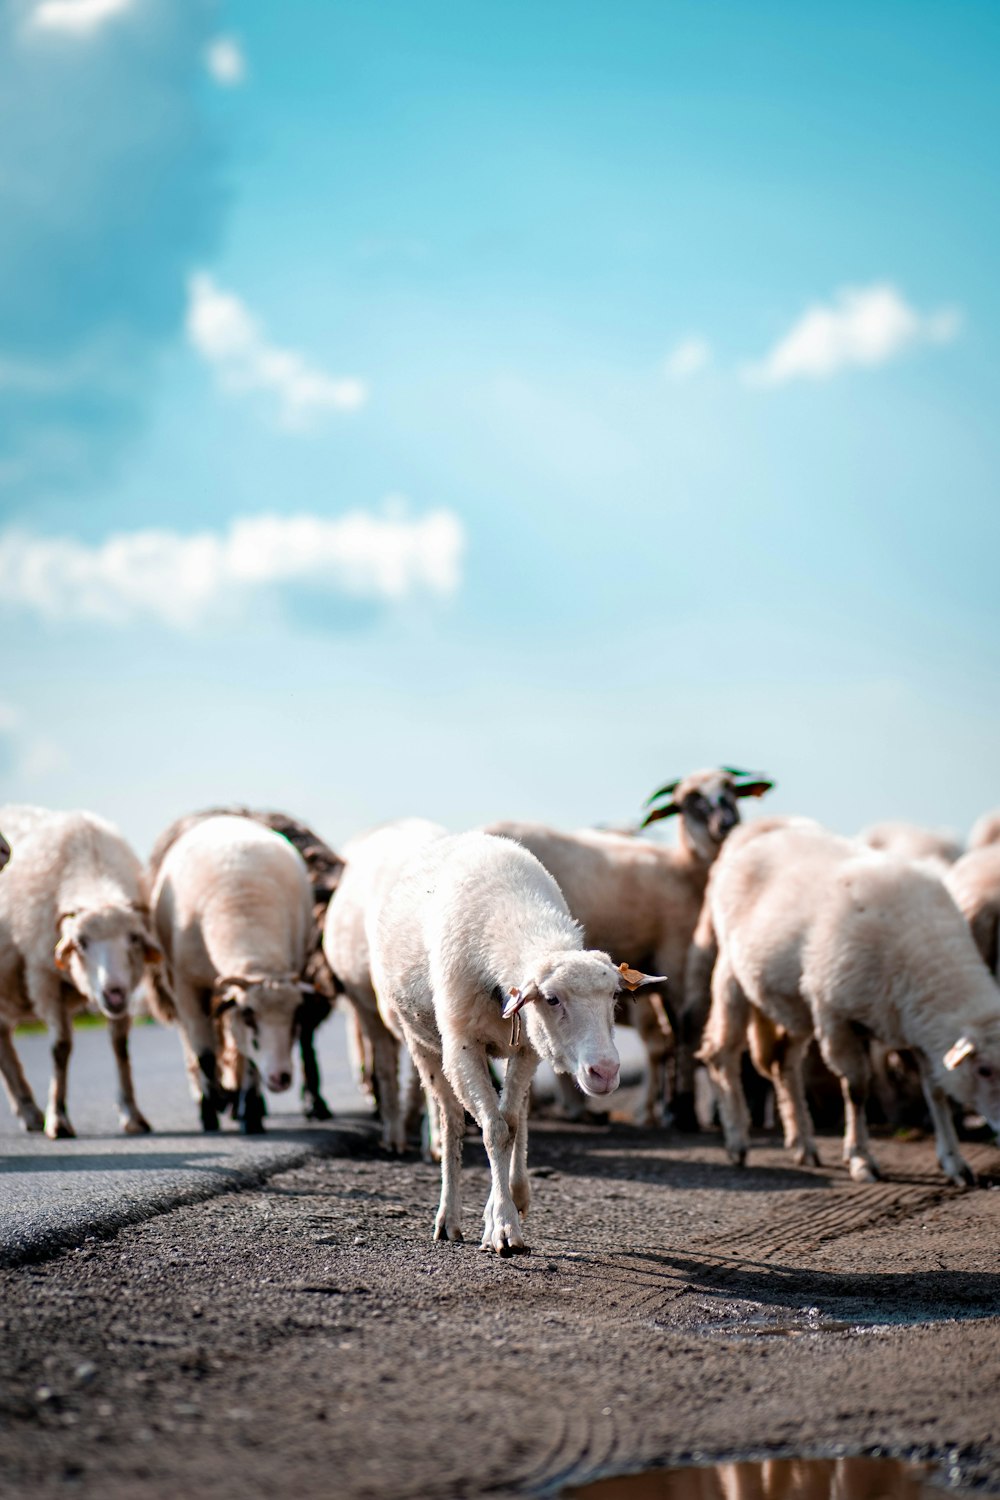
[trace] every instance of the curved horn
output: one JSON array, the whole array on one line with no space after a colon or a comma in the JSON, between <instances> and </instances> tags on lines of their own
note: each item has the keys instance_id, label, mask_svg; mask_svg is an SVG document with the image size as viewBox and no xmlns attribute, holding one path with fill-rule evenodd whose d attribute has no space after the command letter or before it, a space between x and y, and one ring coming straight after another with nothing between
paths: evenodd
<instances>
[{"instance_id":1,"label":"curved horn","mask_svg":"<svg viewBox=\"0 0 1000 1500\"><path fill-rule=\"evenodd\" d=\"M672 794L680 784L680 777L670 783L665 785L656 791L647 798L643 805L648 807L662 797Z\"/></svg>"},{"instance_id":2,"label":"curved horn","mask_svg":"<svg viewBox=\"0 0 1000 1500\"><path fill-rule=\"evenodd\" d=\"M654 810L648 813L640 825L640 830L660 820L677 814L680 810L676 803L670 802L665 806Z\"/></svg>"}]
</instances>

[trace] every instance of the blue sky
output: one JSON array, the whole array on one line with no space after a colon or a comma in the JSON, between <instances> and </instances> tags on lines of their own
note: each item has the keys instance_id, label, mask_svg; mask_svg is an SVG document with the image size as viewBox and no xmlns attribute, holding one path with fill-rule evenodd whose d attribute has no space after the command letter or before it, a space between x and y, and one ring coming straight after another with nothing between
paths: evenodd
<instances>
[{"instance_id":1,"label":"blue sky","mask_svg":"<svg viewBox=\"0 0 1000 1500\"><path fill-rule=\"evenodd\" d=\"M996 279L999 12L988 4L518 3L169 5L166 0L0 0L0 775L5 799L91 807L117 820L142 850L174 814L220 799L288 806L336 842L384 817L422 812L458 828L495 816L537 816L565 825L630 818L653 785L702 764L745 763L777 778L776 809L811 813L844 830L896 815L963 830L1000 796L997 608L1000 294Z\"/></svg>"}]
</instances>

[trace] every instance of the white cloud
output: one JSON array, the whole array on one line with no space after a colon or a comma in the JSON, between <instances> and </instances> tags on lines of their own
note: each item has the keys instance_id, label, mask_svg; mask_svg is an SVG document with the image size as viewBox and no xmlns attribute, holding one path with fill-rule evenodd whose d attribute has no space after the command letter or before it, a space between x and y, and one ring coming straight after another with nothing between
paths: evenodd
<instances>
[{"instance_id":1,"label":"white cloud","mask_svg":"<svg viewBox=\"0 0 1000 1500\"><path fill-rule=\"evenodd\" d=\"M265 515L235 518L224 533L206 532L186 536L162 529L113 534L94 547L69 537L46 538L12 530L0 534L0 604L26 608L52 621L90 619L123 625L146 617L178 629L196 628L211 618L240 616L260 588L297 584L348 601L398 602L417 594L450 595L459 587L465 535L460 521L451 511L435 510L418 519L408 519L403 502L395 501L382 514L354 511L333 519L307 514L291 516Z\"/></svg>"},{"instance_id":2,"label":"white cloud","mask_svg":"<svg viewBox=\"0 0 1000 1500\"><path fill-rule=\"evenodd\" d=\"M17 777L28 783L42 781L49 775L63 771L69 767L70 761L64 749L51 739L34 733L20 708L13 704L0 700L0 771L5 776Z\"/></svg>"},{"instance_id":3,"label":"white cloud","mask_svg":"<svg viewBox=\"0 0 1000 1500\"><path fill-rule=\"evenodd\" d=\"M664 371L668 378L674 381L686 380L699 373L711 363L712 351L708 341L697 335L692 335L679 342L665 360Z\"/></svg>"},{"instance_id":4,"label":"white cloud","mask_svg":"<svg viewBox=\"0 0 1000 1500\"><path fill-rule=\"evenodd\" d=\"M271 390L279 399L279 420L287 429L300 430L311 426L317 418L332 411L355 411L367 402L369 392L366 382L356 377L334 377L307 361L301 354L269 344L257 320L240 298L220 288L208 274L200 273L190 278L187 323L188 339L200 355L217 370L224 385L234 391Z\"/></svg>"},{"instance_id":5,"label":"white cloud","mask_svg":"<svg viewBox=\"0 0 1000 1500\"><path fill-rule=\"evenodd\" d=\"M247 69L245 55L238 40L230 36L220 35L212 40L206 49L205 60L208 70L217 83L225 87L237 86L245 80Z\"/></svg>"},{"instance_id":6,"label":"white cloud","mask_svg":"<svg viewBox=\"0 0 1000 1500\"><path fill-rule=\"evenodd\" d=\"M768 387L799 378L824 379L849 366L879 366L918 344L946 344L958 335L962 317L956 308L946 308L926 314L914 309L890 283L879 283L866 288L842 288L831 304L813 304L759 363L744 367L743 378L747 384Z\"/></svg>"},{"instance_id":7,"label":"white cloud","mask_svg":"<svg viewBox=\"0 0 1000 1500\"><path fill-rule=\"evenodd\" d=\"M29 25L34 28L79 36L89 35L97 31L109 21L133 9L133 0L42 0L30 14Z\"/></svg>"}]
</instances>

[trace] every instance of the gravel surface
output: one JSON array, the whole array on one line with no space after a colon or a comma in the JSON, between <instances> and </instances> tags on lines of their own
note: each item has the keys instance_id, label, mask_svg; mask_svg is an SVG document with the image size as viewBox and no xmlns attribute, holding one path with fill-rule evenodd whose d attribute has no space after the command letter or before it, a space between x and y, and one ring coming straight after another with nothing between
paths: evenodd
<instances>
[{"instance_id":1,"label":"gravel surface","mask_svg":"<svg viewBox=\"0 0 1000 1500\"><path fill-rule=\"evenodd\" d=\"M839 1168L796 1170L774 1146L760 1144L747 1171L730 1169L712 1137L694 1147L667 1134L614 1127L537 1125L532 1143L535 1201L527 1223L533 1254L501 1261L466 1245L430 1243L438 1173L422 1163L382 1159L368 1123L331 1129L327 1156L272 1176L263 1186L179 1207L42 1263L1 1273L0 1495L122 1497L414 1497L546 1494L596 1475L667 1461L771 1453L885 1452L937 1460L945 1482L1000 1490L1000 1190L960 1192L941 1181L929 1142L878 1144L892 1181L860 1187ZM466 1223L471 1238L488 1183L482 1146L467 1140ZM976 1145L968 1153L980 1171L1000 1175L1000 1152Z\"/></svg>"}]
</instances>

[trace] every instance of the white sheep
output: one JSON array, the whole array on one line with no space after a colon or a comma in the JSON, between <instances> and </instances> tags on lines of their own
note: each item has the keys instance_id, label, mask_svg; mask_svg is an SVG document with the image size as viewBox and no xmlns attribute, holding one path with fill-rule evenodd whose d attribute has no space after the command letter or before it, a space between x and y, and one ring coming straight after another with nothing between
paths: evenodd
<instances>
[{"instance_id":1,"label":"white sheep","mask_svg":"<svg viewBox=\"0 0 1000 1500\"><path fill-rule=\"evenodd\" d=\"M1000 808L982 815L976 822L971 831L968 842L969 851L985 847L992 844L1000 844Z\"/></svg>"},{"instance_id":2,"label":"white sheep","mask_svg":"<svg viewBox=\"0 0 1000 1500\"><path fill-rule=\"evenodd\" d=\"M27 1131L43 1130L51 1139L74 1136L67 1109L67 1074L72 1045L72 1014L92 1006L107 1017L119 1080L118 1107L122 1128L128 1135L148 1132L150 1127L136 1105L128 1047L130 1026L129 1001L143 980L146 963L160 958L150 937L139 861L115 827L91 814L11 806L0 809L0 820L13 845L9 866L0 880L0 1070L14 1113ZM13 1046L12 1028L33 1016L47 1024L52 1040L53 1073L46 1114L39 1111Z\"/></svg>"},{"instance_id":3,"label":"white sheep","mask_svg":"<svg viewBox=\"0 0 1000 1500\"><path fill-rule=\"evenodd\" d=\"M312 890L303 858L288 840L248 817L224 815L197 821L173 843L162 861L152 895L153 918L164 956L167 983L176 1009L193 1096L199 1102L203 1129L218 1129L218 1024L223 1017L239 1057L241 1074L238 1118L245 1133L262 1131L264 1107L258 1084L277 1094L292 1084L292 1047L303 993L310 988L301 981L312 914Z\"/></svg>"},{"instance_id":4,"label":"white sheep","mask_svg":"<svg viewBox=\"0 0 1000 1500\"><path fill-rule=\"evenodd\" d=\"M938 1159L945 1174L959 1185L975 1178L960 1152L946 1092L1000 1129L1000 993L984 968L959 911L940 878L921 865L892 858L800 821L765 831L752 826L729 842L713 873L706 899L719 952L712 979L712 1005L701 1052L716 1088L728 1152L741 1165L748 1147L748 1120L738 1072L749 1027L752 1057L774 1082L787 1145L804 1164L818 1161L801 1075L802 1055L815 1033L826 1065L840 1078L846 1113L844 1153L852 1179L871 1182L879 1173L868 1144L865 1108L870 1069L866 1037L915 1052L936 1135Z\"/></svg>"},{"instance_id":5,"label":"white sheep","mask_svg":"<svg viewBox=\"0 0 1000 1500\"><path fill-rule=\"evenodd\" d=\"M867 846L900 859L927 861L942 874L962 855L962 844L953 834L930 829L904 821L887 821L869 826L858 835L859 840Z\"/></svg>"},{"instance_id":6,"label":"white sheep","mask_svg":"<svg viewBox=\"0 0 1000 1500\"><path fill-rule=\"evenodd\" d=\"M996 979L1000 980L1000 843L989 843L968 852L946 873L945 884L969 925L974 941L985 963Z\"/></svg>"},{"instance_id":7,"label":"white sheep","mask_svg":"<svg viewBox=\"0 0 1000 1500\"><path fill-rule=\"evenodd\" d=\"M409 857L368 921L373 982L386 1023L402 1031L427 1093L437 1100L442 1132L442 1193L433 1238L461 1240L461 1158L465 1108L481 1127L491 1170L491 1190L484 1213L483 1248L503 1255L526 1250L521 1223L530 1199L527 1171L527 1101L531 1078L541 1058L558 1072L571 1072L585 1093L604 1096L619 1085L619 1061L613 1038L614 1006L619 987L651 982L648 976L614 965L606 953L584 949L582 935L552 877L528 851L510 840L476 832L434 839ZM502 1091L498 1100L488 1068L489 1056L508 1059Z\"/></svg>"},{"instance_id":8,"label":"white sheep","mask_svg":"<svg viewBox=\"0 0 1000 1500\"><path fill-rule=\"evenodd\" d=\"M649 1067L644 1114L646 1123L653 1124L664 1107L667 1091L667 1065L672 1038L677 1044L678 1078L672 1109L676 1123L688 1128L695 1126L693 1098L693 1047L684 1045L680 1025L687 954L701 909L710 869L730 831L740 822L738 799L763 795L773 784L734 770L718 769L696 772L661 789L651 801L669 799L648 816L647 823L678 815L678 843L673 847L619 833L591 830L565 834L539 824L507 821L491 825L484 831L514 839L532 852L556 880L575 919L581 923L587 944L667 976L662 995L638 995L619 1018L633 1021L646 1047Z\"/></svg>"},{"instance_id":9,"label":"white sheep","mask_svg":"<svg viewBox=\"0 0 1000 1500\"><path fill-rule=\"evenodd\" d=\"M382 1121L384 1147L401 1152L405 1146L404 1119L399 1103L399 1041L380 1016L371 976L371 962L366 922L408 857L423 844L446 834L444 827L415 817L392 823L352 841L342 852L346 867L326 913L322 946L329 967L344 992L363 1040L360 1051L363 1058L370 1049L372 1077Z\"/></svg>"}]
</instances>

